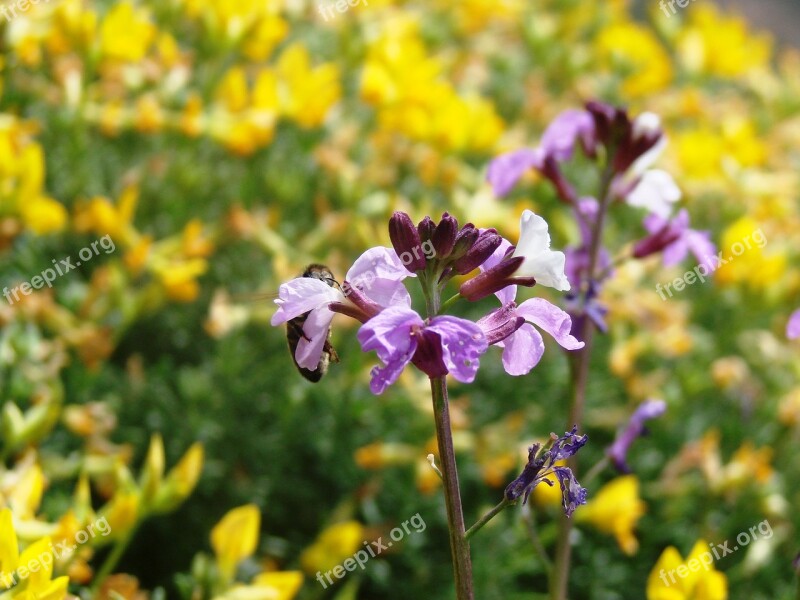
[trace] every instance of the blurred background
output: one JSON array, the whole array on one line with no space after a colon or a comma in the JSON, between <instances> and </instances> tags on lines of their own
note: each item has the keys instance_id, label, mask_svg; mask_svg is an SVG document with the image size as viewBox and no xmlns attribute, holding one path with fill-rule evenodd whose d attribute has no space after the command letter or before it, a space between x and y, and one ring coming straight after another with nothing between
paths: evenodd
<instances>
[{"instance_id":1,"label":"blurred background","mask_svg":"<svg viewBox=\"0 0 800 600\"><path fill-rule=\"evenodd\" d=\"M484 180L488 161L501 152L534 145L555 114L595 98L660 115L670 143L659 165L674 175L695 228L708 230L721 251L758 230L768 243L747 250L708 280L663 301L654 289L694 265L665 268L657 258L622 263L604 294L610 328L593 355L581 469L588 472L642 399L663 397L669 408L630 453L631 476L604 470L588 489L592 508L578 510L571 598L599 600L652 598L647 580L665 549L673 545L684 558L698 541L721 543L766 521L770 532L714 565L727 577L730 598L785 599L795 594L800 464L794 459L800 435L800 347L785 336L787 318L800 303L798 169L800 165L800 63L797 2L693 2L668 17L656 3L496 0L369 1L227 0L4 0L0 15L0 287L10 292L0 299L0 508L9 508L20 549L43 539L68 540L97 519L106 518L113 534L91 539L57 562L55 576L68 575L70 593L89 598L450 598L452 579L441 488L424 457L436 447L426 378L410 370L385 395L371 396L367 382L376 357L361 353L352 322L335 320L332 340L342 359L319 384L309 384L294 370L283 328L271 327L272 293L311 262L324 262L341 278L361 251L388 241L387 220L394 209L437 218L444 211L516 240L520 212L528 207L548 219L555 249L578 241L577 228L547 182L530 175L505 199L496 198ZM544 360L520 380L504 374L498 352L488 351L474 386L453 385L453 418L468 523L493 506L524 464L526 446L563 429L569 392L567 357L548 339ZM547 551L554 549L560 500L546 489L535 491L532 510L509 509L477 535L472 545L477 598L545 598L546 571L529 538L532 525ZM333 586L322 587L314 578L417 514L427 526ZM607 245L620 249L640 232L638 216L609 224ZM474 319L489 309L483 304L458 309ZM3 527L0 538L11 548L11 527Z\"/></svg>"}]
</instances>

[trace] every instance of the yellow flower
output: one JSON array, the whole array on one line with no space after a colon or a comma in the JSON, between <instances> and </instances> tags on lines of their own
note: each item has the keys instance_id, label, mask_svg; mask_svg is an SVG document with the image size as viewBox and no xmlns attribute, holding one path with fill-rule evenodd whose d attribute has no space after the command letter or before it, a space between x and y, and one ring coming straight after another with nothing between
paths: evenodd
<instances>
[{"instance_id":1,"label":"yellow flower","mask_svg":"<svg viewBox=\"0 0 800 600\"><path fill-rule=\"evenodd\" d=\"M700 179L721 175L722 161L724 153L724 143L722 137L707 127L700 128L684 131L677 134L675 140L675 146L682 172L687 176Z\"/></svg>"},{"instance_id":2,"label":"yellow flower","mask_svg":"<svg viewBox=\"0 0 800 600\"><path fill-rule=\"evenodd\" d=\"M214 528L211 533L211 544L215 553L219 570L224 579L228 581L233 579L237 565L255 552L258 543L260 524L260 513L258 507L252 503L234 509L228 512Z\"/></svg>"},{"instance_id":3,"label":"yellow flower","mask_svg":"<svg viewBox=\"0 0 800 600\"><path fill-rule=\"evenodd\" d=\"M285 88L285 94L281 95L281 112L295 121L303 127L310 128L321 124L332 106L339 100L341 93L338 67L332 63L325 63L312 68L308 50L300 44L294 44L285 50L281 55L277 65L279 79Z\"/></svg>"},{"instance_id":4,"label":"yellow flower","mask_svg":"<svg viewBox=\"0 0 800 600\"><path fill-rule=\"evenodd\" d=\"M3 577L14 572L19 562L19 552L17 536L13 525L12 514L8 508L0 509L0 577Z\"/></svg>"},{"instance_id":5,"label":"yellow flower","mask_svg":"<svg viewBox=\"0 0 800 600\"><path fill-rule=\"evenodd\" d=\"M157 133L163 128L165 119L162 109L157 98L152 94L145 94L137 99L133 117L135 129L143 133Z\"/></svg>"},{"instance_id":6,"label":"yellow flower","mask_svg":"<svg viewBox=\"0 0 800 600\"><path fill-rule=\"evenodd\" d=\"M153 506L153 510L160 512L168 512L174 509L192 493L202 473L204 460L204 452L203 445L199 442L195 442L186 452L177 464L169 471L165 477L158 496Z\"/></svg>"},{"instance_id":7,"label":"yellow flower","mask_svg":"<svg viewBox=\"0 0 800 600\"><path fill-rule=\"evenodd\" d=\"M755 68L766 68L771 60L772 50L772 39L767 35L749 35L745 21L740 18L725 16L711 5L697 5L690 13L688 25L684 27L678 40L678 51L682 61L688 70L730 78L738 77Z\"/></svg>"},{"instance_id":8,"label":"yellow flower","mask_svg":"<svg viewBox=\"0 0 800 600\"><path fill-rule=\"evenodd\" d=\"M234 66L224 75L216 90L216 98L229 112L240 112L245 110L249 104L249 96L248 85L245 71L240 66Z\"/></svg>"},{"instance_id":9,"label":"yellow flower","mask_svg":"<svg viewBox=\"0 0 800 600\"><path fill-rule=\"evenodd\" d=\"M18 475L19 479L8 495L8 502L10 506L14 511L18 518L23 519L33 519L41 503L45 482L44 475L38 463L33 463Z\"/></svg>"},{"instance_id":10,"label":"yellow flower","mask_svg":"<svg viewBox=\"0 0 800 600\"><path fill-rule=\"evenodd\" d=\"M243 54L249 59L255 62L259 62L267 60L270 56L276 45L282 41L286 36L288 32L288 25L285 20L276 15L268 15L258 21L244 41L242 49Z\"/></svg>"},{"instance_id":11,"label":"yellow flower","mask_svg":"<svg viewBox=\"0 0 800 600\"><path fill-rule=\"evenodd\" d=\"M249 585L237 585L230 589L223 596L219 596L214 600L292 600L297 594L303 583L303 574L299 571L287 571L283 572L270 572L257 575Z\"/></svg>"},{"instance_id":12,"label":"yellow flower","mask_svg":"<svg viewBox=\"0 0 800 600\"><path fill-rule=\"evenodd\" d=\"M51 198L45 197L40 197L22 204L21 209L21 216L24 223L30 230L39 235L44 235L49 233L61 231L67 223L68 215L66 208L59 202Z\"/></svg>"},{"instance_id":13,"label":"yellow flower","mask_svg":"<svg viewBox=\"0 0 800 600\"><path fill-rule=\"evenodd\" d=\"M108 504L99 512L100 516L105 518L109 526L110 533L107 539L117 539L122 538L127 534L131 532L138 521L140 512L140 498L138 492L134 490L127 490L119 489Z\"/></svg>"},{"instance_id":14,"label":"yellow flower","mask_svg":"<svg viewBox=\"0 0 800 600\"><path fill-rule=\"evenodd\" d=\"M69 578L65 576L52 580L53 565L52 544L50 539L45 537L29 545L20 556L17 536L14 528L11 510L5 508L0 511L0 583L5 587L10 587L16 583L18 587L14 589L14 597L23 600L62 600L66 595Z\"/></svg>"},{"instance_id":15,"label":"yellow flower","mask_svg":"<svg viewBox=\"0 0 800 600\"><path fill-rule=\"evenodd\" d=\"M364 531L362 525L356 521L347 521L332 525L324 530L318 537L316 541L301 554L300 562L306 573L314 574L318 571L324 572L330 570L356 551L362 544Z\"/></svg>"},{"instance_id":16,"label":"yellow flower","mask_svg":"<svg viewBox=\"0 0 800 600\"><path fill-rule=\"evenodd\" d=\"M667 87L674 77L670 57L652 32L643 26L632 22L617 22L602 30L597 40L600 58L616 72L623 72L622 92L624 96L639 97L660 91Z\"/></svg>"},{"instance_id":17,"label":"yellow flower","mask_svg":"<svg viewBox=\"0 0 800 600\"><path fill-rule=\"evenodd\" d=\"M121 243L125 245L133 244L139 237L133 225L133 219L138 203L139 192L138 186L132 185L124 189L116 205L109 199L101 196L95 197L87 201L79 202L76 207L73 222L75 228L79 233L92 232L98 235L109 235L115 243Z\"/></svg>"},{"instance_id":18,"label":"yellow flower","mask_svg":"<svg viewBox=\"0 0 800 600\"><path fill-rule=\"evenodd\" d=\"M143 59L156 35L156 28L150 21L149 13L142 9L137 9L129 2L121 2L113 6L102 22L100 28L100 45L102 55L113 60L136 62Z\"/></svg>"},{"instance_id":19,"label":"yellow flower","mask_svg":"<svg viewBox=\"0 0 800 600\"><path fill-rule=\"evenodd\" d=\"M195 300L199 294L199 283L195 280L207 270L207 262L202 259L189 259L191 260L172 261L154 267L154 271L158 277L168 297L173 300L180 302L190 302Z\"/></svg>"},{"instance_id":20,"label":"yellow flower","mask_svg":"<svg viewBox=\"0 0 800 600\"><path fill-rule=\"evenodd\" d=\"M639 496L639 486L638 479L633 475L626 475L615 479L602 487L592 499L575 513L577 522L589 523L602 532L614 535L622 551L629 555L634 554L638 548L638 542L634 534L634 529L638 520L646 512L646 505Z\"/></svg>"},{"instance_id":21,"label":"yellow flower","mask_svg":"<svg viewBox=\"0 0 800 600\"><path fill-rule=\"evenodd\" d=\"M52 544L49 538L44 538L28 546L22 553L19 559L18 575L22 577L21 569L26 568L28 574L25 580L27 585L24 591L17 597L21 600L62 600L66 596L69 579L66 575L52 580L53 567Z\"/></svg>"},{"instance_id":22,"label":"yellow flower","mask_svg":"<svg viewBox=\"0 0 800 600\"><path fill-rule=\"evenodd\" d=\"M717 571L713 566L713 557L709 549L710 545L700 538L696 543L687 559L683 560L677 549L671 546L665 549L648 577L646 600L728 600L727 580L724 574Z\"/></svg>"},{"instance_id":23,"label":"yellow flower","mask_svg":"<svg viewBox=\"0 0 800 600\"><path fill-rule=\"evenodd\" d=\"M780 250L768 255L764 251L767 240L759 224L749 217L745 216L733 223L724 231L720 248L725 249L724 257L730 258L729 263L721 265L715 272L715 278L721 284L743 283L752 289L768 289L783 278L786 268L786 251Z\"/></svg>"}]
</instances>

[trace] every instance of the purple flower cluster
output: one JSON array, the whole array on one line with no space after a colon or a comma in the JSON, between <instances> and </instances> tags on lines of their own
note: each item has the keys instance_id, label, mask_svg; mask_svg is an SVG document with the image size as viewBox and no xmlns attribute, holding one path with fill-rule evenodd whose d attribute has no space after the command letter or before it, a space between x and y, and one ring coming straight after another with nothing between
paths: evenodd
<instances>
[{"instance_id":1,"label":"purple flower cluster","mask_svg":"<svg viewBox=\"0 0 800 600\"><path fill-rule=\"evenodd\" d=\"M569 297L580 306L572 311L574 317L591 319L602 331L604 308L595 302L602 282L613 273L610 255L601 242L603 219L609 203L616 202L648 211L643 223L648 235L634 243L632 257L643 258L662 251L665 266L679 263L690 251L701 264L709 265L716 251L708 233L690 229L688 214L684 209L672 217L674 206L682 196L670 173L651 167L665 148L667 142L658 115L647 112L630 119L626 110L593 100L582 110L567 110L558 115L545 131L538 147L521 149L499 156L489 166L487 177L497 195L507 195L528 169L535 169L551 182L561 200L572 208L581 235L579 243L566 249L566 274L574 291ZM601 164L602 188L598 197L580 196L564 174L563 166L573 158L576 146L580 147L586 157Z\"/></svg>"},{"instance_id":2,"label":"purple flower cluster","mask_svg":"<svg viewBox=\"0 0 800 600\"><path fill-rule=\"evenodd\" d=\"M577 436L577 426L570 431L560 438L551 433L553 439L552 444L548 447L543 448L538 442L530 447L528 453L528 461L520 475L506 487L504 494L507 500L513 502L522 497L523 504L527 502L529 495L538 484L543 482L551 486L555 484L546 477L552 473L558 479L562 494L562 504L566 516L570 517L578 505L586 504L587 490L579 484L570 468L555 464L572 456L589 441L587 435Z\"/></svg>"},{"instance_id":3,"label":"purple flower cluster","mask_svg":"<svg viewBox=\"0 0 800 600\"><path fill-rule=\"evenodd\" d=\"M503 348L503 365L510 375L525 375L540 361L544 341L533 325L550 334L564 348L572 351L584 345L570 335L571 321L567 313L542 298L534 298L516 305L516 286L542 285L568 291L564 253L551 250L547 223L529 210L522 214L520 239L515 247L492 229L479 229L470 223L461 227L453 216L445 213L437 224L428 216L416 225L407 214L398 211L390 218L389 231L392 247L373 247L357 259L340 287L332 287L317 279L300 277L281 285L272 324L278 325L307 313L295 356L300 367L312 368L318 364L333 316L337 312L359 320L362 324L357 335L364 352L375 351L382 364L371 371L371 391L379 395L396 380L410 362L432 378L451 374L456 380L467 383L474 381L481 356L491 344ZM502 305L476 322L453 316L437 314L424 318L411 307L411 298L404 281L411 276L418 279L428 299L434 286L437 294L452 277L471 273L477 269L481 272L463 283L459 290L460 297L473 302L495 293Z\"/></svg>"}]
</instances>

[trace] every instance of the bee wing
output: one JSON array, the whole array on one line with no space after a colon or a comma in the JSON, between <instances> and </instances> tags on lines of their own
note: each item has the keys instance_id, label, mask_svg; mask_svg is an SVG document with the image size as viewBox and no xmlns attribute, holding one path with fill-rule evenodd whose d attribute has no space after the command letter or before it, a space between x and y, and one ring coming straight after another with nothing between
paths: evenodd
<instances>
[{"instance_id":1,"label":"bee wing","mask_svg":"<svg viewBox=\"0 0 800 600\"><path fill-rule=\"evenodd\" d=\"M231 297L231 301L237 303L246 303L263 302L275 299L279 297L279 292L254 292L252 293L247 293L232 295Z\"/></svg>"}]
</instances>

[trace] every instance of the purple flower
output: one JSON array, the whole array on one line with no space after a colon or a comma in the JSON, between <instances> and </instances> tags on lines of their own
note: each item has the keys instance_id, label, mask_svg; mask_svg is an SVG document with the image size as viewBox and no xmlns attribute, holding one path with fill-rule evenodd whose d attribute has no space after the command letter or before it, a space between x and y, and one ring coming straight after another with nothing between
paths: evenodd
<instances>
[{"instance_id":1,"label":"purple flower","mask_svg":"<svg viewBox=\"0 0 800 600\"><path fill-rule=\"evenodd\" d=\"M689 218L688 211L682 209L671 222L655 214L648 215L643 222L644 226L651 235L638 242L634 248L634 256L642 257L659 250L663 252L663 262L665 266L671 266L679 263L684 260L689 252L695 256L699 264L705 265L710 273L715 269L716 248L710 240L710 233L706 231L698 231L689 228Z\"/></svg>"},{"instance_id":2,"label":"purple flower","mask_svg":"<svg viewBox=\"0 0 800 600\"><path fill-rule=\"evenodd\" d=\"M585 149L593 145L594 121L587 111L570 109L562 112L556 117L543 133L539 147L522 149L501 155L490 163L487 174L487 179L492 186L496 195L502 196L508 193L527 170L533 168L542 171L548 158L558 163L569 160L573 154L575 143L580 140ZM553 175L558 174L557 165L552 164Z\"/></svg>"},{"instance_id":3,"label":"purple flower","mask_svg":"<svg viewBox=\"0 0 800 600\"><path fill-rule=\"evenodd\" d=\"M476 322L485 333L488 343L503 348L502 360L506 372L513 376L526 375L539 361L544 351L544 343L542 337L533 325L537 326L547 332L565 349L572 350L582 348L584 344L570 335L571 321L569 314L542 298L535 298L524 301L518 306L516 302L517 285L510 285L494 293L503 305ZM480 269L489 271L501 262L511 248L510 242L504 241Z\"/></svg>"},{"instance_id":4,"label":"purple flower","mask_svg":"<svg viewBox=\"0 0 800 600\"><path fill-rule=\"evenodd\" d=\"M309 312L303 328L304 337L299 340L295 356L298 366L308 369L315 369L318 365L333 317L335 313L331 308L335 304L351 304L353 314L361 313L364 320L381 307L397 305L411 306L411 297L401 281L410 275L406 268L391 248L375 247L362 254L347 273L345 281L341 288L331 286L319 279L306 277L299 277L280 285L279 296L275 301L279 308L271 319L271 325L276 326Z\"/></svg>"},{"instance_id":5,"label":"purple flower","mask_svg":"<svg viewBox=\"0 0 800 600\"><path fill-rule=\"evenodd\" d=\"M645 421L659 417L666 411L666 403L662 400L646 400L633 413L626 427L620 432L612 445L607 449L606 453L610 458L617 469L623 473L630 473L626 460L628 449L637 438L646 433Z\"/></svg>"},{"instance_id":6,"label":"purple flower","mask_svg":"<svg viewBox=\"0 0 800 600\"><path fill-rule=\"evenodd\" d=\"M558 478L562 493L562 504L566 516L570 517L578 505L586 503L587 491L579 485L572 472L568 467L556 466L556 462L573 456L589 440L587 435L580 436L576 435L577 427L573 427L572 431L559 438L552 434L554 440L551 446L543 451L541 444L534 444L529 448L528 461L521 474L506 487L504 494L506 499L513 502L522 497L525 505L530 494L537 485L542 482L552 486L554 484L546 477L552 473Z\"/></svg>"},{"instance_id":7,"label":"purple flower","mask_svg":"<svg viewBox=\"0 0 800 600\"><path fill-rule=\"evenodd\" d=\"M786 334L788 339L795 339L800 337L800 309L793 312L787 324Z\"/></svg>"},{"instance_id":8,"label":"purple flower","mask_svg":"<svg viewBox=\"0 0 800 600\"><path fill-rule=\"evenodd\" d=\"M372 368L370 388L374 394L380 394L390 385L395 382L406 365L411 362L431 377L443 376L449 373L457 380L466 383L473 382L479 365L479 357L487 349L487 342L482 329L470 321L450 316L436 316L427 323L412 309L400 305L387 308L366 322L359 330L357 337L365 353L374 349L384 365Z\"/></svg>"}]
</instances>

